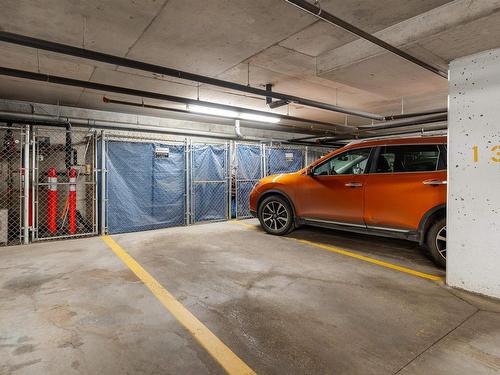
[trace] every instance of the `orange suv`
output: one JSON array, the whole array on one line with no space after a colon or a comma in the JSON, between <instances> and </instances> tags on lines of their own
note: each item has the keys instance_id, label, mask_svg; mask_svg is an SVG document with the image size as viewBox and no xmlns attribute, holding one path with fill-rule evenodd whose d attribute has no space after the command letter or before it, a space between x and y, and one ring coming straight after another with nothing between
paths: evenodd
<instances>
[{"instance_id":1,"label":"orange suv","mask_svg":"<svg viewBox=\"0 0 500 375\"><path fill-rule=\"evenodd\" d=\"M425 244L433 260L444 268L446 263L446 223L447 175L446 155L447 143L446 137L422 137L416 138L375 140L353 143L332 152L298 172L269 176L259 181L250 194L250 208L252 215L258 217L263 228L270 234L283 235L304 224L342 230L410 240Z\"/></svg>"}]
</instances>

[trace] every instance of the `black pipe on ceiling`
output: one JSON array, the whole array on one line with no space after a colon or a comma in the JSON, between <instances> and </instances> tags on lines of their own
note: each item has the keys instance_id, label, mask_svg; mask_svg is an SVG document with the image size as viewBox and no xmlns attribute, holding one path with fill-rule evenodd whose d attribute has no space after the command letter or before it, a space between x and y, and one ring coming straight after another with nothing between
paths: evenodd
<instances>
[{"instance_id":1,"label":"black pipe on ceiling","mask_svg":"<svg viewBox=\"0 0 500 375\"><path fill-rule=\"evenodd\" d=\"M286 0L287 2L312 15L326 22L341 28L361 38L369 41L392 53L397 55L408 61L413 63L443 78L447 79L448 77L447 73L438 67L425 62L392 45L357 27L329 13L305 0Z\"/></svg>"},{"instance_id":2,"label":"black pipe on ceiling","mask_svg":"<svg viewBox=\"0 0 500 375\"><path fill-rule=\"evenodd\" d=\"M433 131L446 130L448 126L444 125L433 125L435 126L424 127L426 128L407 129L395 131L379 133L375 133L375 132L371 134L367 133L361 134L354 136L346 136L326 137L319 139L317 143L324 144L329 144L332 142L351 140L363 139L378 138L382 137L402 135L411 134L415 134L419 133L424 134L427 132Z\"/></svg>"},{"instance_id":3,"label":"black pipe on ceiling","mask_svg":"<svg viewBox=\"0 0 500 375\"><path fill-rule=\"evenodd\" d=\"M384 116L353 109L341 107L331 104L277 92L265 90L241 84L231 82L157 65L90 50L22 35L4 31L0 31L0 41L58 53L87 59L130 68L159 74L163 75L225 88L228 89L282 100L306 106L355 116L375 120L384 120Z\"/></svg>"},{"instance_id":4,"label":"black pipe on ceiling","mask_svg":"<svg viewBox=\"0 0 500 375\"><path fill-rule=\"evenodd\" d=\"M408 113L404 114L400 114L385 116L386 121L401 119L416 117L425 115L440 114L444 114L448 112L447 108L438 108L436 109L418 112Z\"/></svg>"},{"instance_id":5,"label":"black pipe on ceiling","mask_svg":"<svg viewBox=\"0 0 500 375\"><path fill-rule=\"evenodd\" d=\"M374 131L388 129L418 125L428 124L445 121L447 120L447 113L438 113L436 114L419 116L414 118L404 118L396 120L390 121L375 125L359 126L358 130L363 132L370 131Z\"/></svg>"},{"instance_id":6,"label":"black pipe on ceiling","mask_svg":"<svg viewBox=\"0 0 500 375\"><path fill-rule=\"evenodd\" d=\"M186 104L195 105L254 114L262 116L273 116L288 120L297 121L302 121L302 119L291 116L274 114L268 112L210 102L158 93L133 89L117 86L99 83L72 79L63 77L8 68L0 67L0 75L10 76L20 78L52 83L69 86L85 88L99 91L116 93L134 96ZM328 125L336 127L331 129L333 131L338 127L344 128L352 130L349 126L327 123ZM269 124L269 130L272 130L272 124Z\"/></svg>"}]
</instances>

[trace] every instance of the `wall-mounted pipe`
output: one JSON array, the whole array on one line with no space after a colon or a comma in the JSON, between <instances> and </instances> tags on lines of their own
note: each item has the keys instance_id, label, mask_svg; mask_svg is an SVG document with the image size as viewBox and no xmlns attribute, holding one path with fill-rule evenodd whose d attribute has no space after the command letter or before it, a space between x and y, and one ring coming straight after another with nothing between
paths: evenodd
<instances>
[{"instance_id":1,"label":"wall-mounted pipe","mask_svg":"<svg viewBox=\"0 0 500 375\"><path fill-rule=\"evenodd\" d=\"M58 84L69 86L85 88L105 92L110 92L140 97L193 105L203 106L239 112L243 112L265 116L269 116L269 112L262 111L204 101L153 92L138 90L124 87L73 79L62 77L2 67L0 67L0 75L4 75L33 80ZM288 120L301 121L297 118L284 115L272 115ZM351 127L337 124L329 124L334 126L333 130L338 127L351 130ZM270 124L269 130L272 130L272 124Z\"/></svg>"},{"instance_id":2,"label":"wall-mounted pipe","mask_svg":"<svg viewBox=\"0 0 500 375\"><path fill-rule=\"evenodd\" d=\"M409 113L404 114L400 114L385 116L385 120L388 121L392 120L408 118L412 118L425 115L440 114L446 114L447 112L447 108L436 108L438 109L434 109L425 111Z\"/></svg>"},{"instance_id":3,"label":"wall-mounted pipe","mask_svg":"<svg viewBox=\"0 0 500 375\"><path fill-rule=\"evenodd\" d=\"M403 129L398 131L366 133L355 136L347 136L327 137L319 139L318 142L322 144L328 144L332 142L361 139L379 138L383 137L412 134L417 134L419 133L424 134L432 131L447 130L447 125L439 124L441 125L437 125L419 128L407 129Z\"/></svg>"},{"instance_id":4,"label":"wall-mounted pipe","mask_svg":"<svg viewBox=\"0 0 500 375\"><path fill-rule=\"evenodd\" d=\"M234 122L235 126L234 127L235 133L237 137L237 138L241 139L244 138L241 132L240 125L240 121L239 119L235 119Z\"/></svg>"},{"instance_id":5,"label":"wall-mounted pipe","mask_svg":"<svg viewBox=\"0 0 500 375\"><path fill-rule=\"evenodd\" d=\"M74 127L97 128L95 129L122 131L154 133L161 134L167 134L177 136L184 136L219 139L238 140L239 138L233 134L208 131L200 131L176 128L172 128L132 123L87 119L72 117L57 117L49 115L20 113L14 112L0 111L0 122L46 126L57 126L65 129L69 122ZM245 139L253 141L261 141L261 138L246 136ZM285 138L279 141L286 141Z\"/></svg>"},{"instance_id":6,"label":"wall-mounted pipe","mask_svg":"<svg viewBox=\"0 0 500 375\"><path fill-rule=\"evenodd\" d=\"M295 103L306 106L376 120L384 120L383 116L358 110L338 106L313 100L277 92L269 91L249 86L213 78L183 71L162 66L143 62L72 46L17 34L4 31L0 31L0 41L29 47L63 54L130 68L197 82L228 89L278 99L285 100L291 103Z\"/></svg>"},{"instance_id":7,"label":"wall-mounted pipe","mask_svg":"<svg viewBox=\"0 0 500 375\"><path fill-rule=\"evenodd\" d=\"M326 133L332 133L332 127L339 126L339 124L311 120L285 115L281 115L280 117L285 120L296 121L306 124L310 124L314 126L307 126L283 124L272 124L272 129L269 128L269 124L265 124L249 121L242 121L242 127L266 130L280 131L287 132L307 134ZM192 115L195 116L205 116L228 119L227 117L214 115L206 115L189 111L184 109L172 108L148 104L143 102L141 103L112 99L104 96L102 100L106 103L116 104L128 106L158 110L169 112L174 112ZM323 127L318 128L318 125ZM350 128L346 130L353 130Z\"/></svg>"},{"instance_id":8,"label":"wall-mounted pipe","mask_svg":"<svg viewBox=\"0 0 500 375\"><path fill-rule=\"evenodd\" d=\"M447 113L438 113L436 114L420 116L412 118L404 118L383 123L375 125L361 126L357 128L361 131L373 131L387 129L417 125L428 124L447 120Z\"/></svg>"},{"instance_id":9,"label":"wall-mounted pipe","mask_svg":"<svg viewBox=\"0 0 500 375\"><path fill-rule=\"evenodd\" d=\"M406 60L415 64L443 78L447 79L448 77L447 73L438 67L425 62L390 44L333 15L314 5L305 0L286 0L287 2L312 15L326 22L341 28L359 37L369 41L383 48L388 51L401 57Z\"/></svg>"}]
</instances>

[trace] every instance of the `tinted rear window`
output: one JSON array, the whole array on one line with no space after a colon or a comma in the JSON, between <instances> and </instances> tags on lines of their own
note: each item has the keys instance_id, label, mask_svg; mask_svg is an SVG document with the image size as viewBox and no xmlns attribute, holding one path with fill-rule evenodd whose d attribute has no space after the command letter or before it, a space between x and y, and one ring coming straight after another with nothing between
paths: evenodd
<instances>
[{"instance_id":1,"label":"tinted rear window","mask_svg":"<svg viewBox=\"0 0 500 375\"><path fill-rule=\"evenodd\" d=\"M377 162L376 173L390 173L413 172L417 172L434 171L438 169L439 156L440 152L438 145L402 145L400 146L386 146L382 147Z\"/></svg>"}]
</instances>

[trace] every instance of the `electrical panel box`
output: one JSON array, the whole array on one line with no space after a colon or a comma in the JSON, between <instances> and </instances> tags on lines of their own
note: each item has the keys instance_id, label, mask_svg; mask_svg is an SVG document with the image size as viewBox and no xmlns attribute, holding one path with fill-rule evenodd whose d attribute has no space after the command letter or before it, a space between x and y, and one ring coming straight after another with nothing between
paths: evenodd
<instances>
[{"instance_id":1,"label":"electrical panel box","mask_svg":"<svg viewBox=\"0 0 500 375\"><path fill-rule=\"evenodd\" d=\"M0 244L7 244L8 240L8 210L6 209L0 209Z\"/></svg>"}]
</instances>

